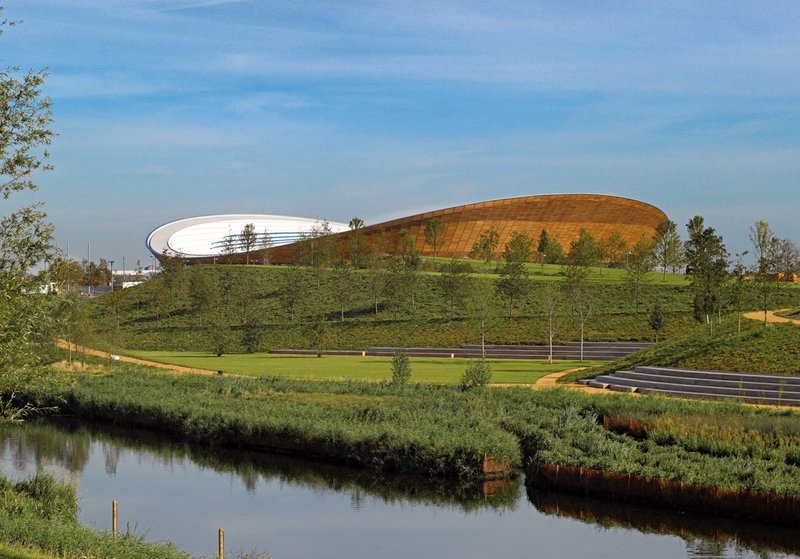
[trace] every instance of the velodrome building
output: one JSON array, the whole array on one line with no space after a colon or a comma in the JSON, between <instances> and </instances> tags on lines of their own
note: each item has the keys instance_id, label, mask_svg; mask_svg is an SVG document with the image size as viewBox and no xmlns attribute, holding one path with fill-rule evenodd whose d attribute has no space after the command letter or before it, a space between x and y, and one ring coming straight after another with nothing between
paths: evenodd
<instances>
[{"instance_id":1,"label":"velodrome building","mask_svg":"<svg viewBox=\"0 0 800 559\"><path fill-rule=\"evenodd\" d=\"M536 240L544 228L566 249L583 228L599 240L616 231L631 245L642 237L651 238L659 224L667 219L666 213L649 204L628 198L597 194L554 194L528 196L493 200L436 210L363 227L358 230L364 242L371 245L379 252L391 254L400 250L400 234L404 229L415 242L417 250L424 256L432 256L433 248L425 243L424 228L431 219L439 218L445 226L442 241L436 252L439 257L465 258L481 234L493 228L499 233L499 247L503 247L513 232L524 232ZM239 234L247 224L253 223L256 236L269 238L268 258L270 263L292 263L301 238L320 226L320 222L314 219L260 214L232 214L195 217L171 222L155 229L147 238L147 247L158 259L170 255L180 255L189 262L217 263L225 250L225 239ZM331 231L343 252L353 232L344 223L328 222ZM251 262L261 261L259 242L249 255ZM240 251L229 257L233 262L245 262L246 255Z\"/></svg>"}]
</instances>

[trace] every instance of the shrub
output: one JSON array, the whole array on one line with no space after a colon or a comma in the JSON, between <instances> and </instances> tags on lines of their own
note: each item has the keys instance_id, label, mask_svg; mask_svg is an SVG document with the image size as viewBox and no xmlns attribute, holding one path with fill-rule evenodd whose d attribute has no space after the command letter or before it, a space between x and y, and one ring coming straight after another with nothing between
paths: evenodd
<instances>
[{"instance_id":1,"label":"shrub","mask_svg":"<svg viewBox=\"0 0 800 559\"><path fill-rule=\"evenodd\" d=\"M405 384L408 382L411 376L411 368L409 356L405 351L401 350L396 352L392 359L392 383L400 385Z\"/></svg>"},{"instance_id":2,"label":"shrub","mask_svg":"<svg viewBox=\"0 0 800 559\"><path fill-rule=\"evenodd\" d=\"M461 380L461 387L465 390L476 387L482 387L487 385L491 380L491 363L483 359L481 360L473 360L469 362Z\"/></svg>"}]
</instances>

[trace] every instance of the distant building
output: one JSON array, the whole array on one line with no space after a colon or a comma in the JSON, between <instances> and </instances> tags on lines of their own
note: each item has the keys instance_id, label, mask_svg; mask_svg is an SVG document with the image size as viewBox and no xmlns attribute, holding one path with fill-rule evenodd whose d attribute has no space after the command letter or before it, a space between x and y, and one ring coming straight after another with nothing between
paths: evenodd
<instances>
[{"instance_id":1,"label":"distant building","mask_svg":"<svg viewBox=\"0 0 800 559\"><path fill-rule=\"evenodd\" d=\"M436 255L449 258L465 258L481 234L493 228L498 232L500 251L514 232L526 233L536 240L544 229L567 250L571 242L577 239L582 228L599 240L617 231L630 246L643 237L652 238L658 225L668 218L663 211L649 204L631 199L599 194L560 194L527 196L487 201L427 212L360 228L361 239L379 253L396 254L401 250L400 233L404 230L422 256L433 256L433 248L425 242L424 228L431 219L439 218L445 226L443 236ZM147 240L148 249L160 259L169 254L179 254L190 262L216 262L222 257L225 237L239 234L247 223L253 223L256 234L266 233L270 238L269 261L275 263L292 263L303 234L308 234L319 221L310 219L258 214L237 214L199 217L175 221L162 226L151 233ZM345 255L350 240L355 233L342 223L329 223L341 253ZM260 261L261 251L257 245L250 253L250 261ZM240 250L230 257L234 262L245 262L245 256Z\"/></svg>"}]
</instances>

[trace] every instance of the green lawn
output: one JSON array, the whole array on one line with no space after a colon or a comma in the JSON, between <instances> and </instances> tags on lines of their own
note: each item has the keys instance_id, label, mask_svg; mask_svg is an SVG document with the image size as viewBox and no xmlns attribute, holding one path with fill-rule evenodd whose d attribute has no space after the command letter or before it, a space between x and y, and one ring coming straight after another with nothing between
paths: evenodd
<instances>
[{"instance_id":1,"label":"green lawn","mask_svg":"<svg viewBox=\"0 0 800 559\"><path fill-rule=\"evenodd\" d=\"M387 380L391 378L391 357L330 356L280 355L262 353L248 354L232 354L219 357L199 352L152 351L126 350L126 355L159 362L254 376L268 376L277 375L289 378L316 379L346 379L372 381ZM492 360L493 374L492 383L531 384L546 374L584 366L593 366L600 362L556 361L551 365L545 361L531 360L505 360ZM411 382L458 384L468 362L468 359L411 358L412 373Z\"/></svg>"}]
</instances>

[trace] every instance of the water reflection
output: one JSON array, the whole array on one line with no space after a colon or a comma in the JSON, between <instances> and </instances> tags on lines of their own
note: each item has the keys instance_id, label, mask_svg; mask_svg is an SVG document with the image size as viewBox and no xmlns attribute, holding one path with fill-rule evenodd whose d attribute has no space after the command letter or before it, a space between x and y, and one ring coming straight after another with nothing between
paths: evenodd
<instances>
[{"instance_id":1,"label":"water reflection","mask_svg":"<svg viewBox=\"0 0 800 559\"><path fill-rule=\"evenodd\" d=\"M383 475L291 457L252 452L194 447L149 432L74 422L59 417L56 422L0 428L0 466L5 474L20 477L44 470L77 480L81 502L81 521L107 530L111 499L120 499L123 521L138 525L154 541L169 539L195 555L213 554L217 527L223 526L234 548L265 550L273 557L406 558L410 556L443 558L533 557L637 559L641 557L728 558L784 557L800 550L799 531L743 522L674 513L627 504L605 502L526 487L520 481L462 484L409 476Z\"/></svg>"},{"instance_id":2,"label":"water reflection","mask_svg":"<svg viewBox=\"0 0 800 559\"><path fill-rule=\"evenodd\" d=\"M9 463L21 474L33 471L59 471L78 479L88 464L91 445L98 445L104 457L104 471L109 476L116 476L121 453L148 454L148 460L171 470L185 468L188 464L237 477L249 494L255 494L260 480L274 480L314 490L350 492L353 508L361 508L365 496L376 497L385 502L405 501L456 508L466 511L482 508L498 509L513 508L519 499L520 487L518 481L500 480L481 482L460 482L394 474L381 474L359 469L289 456L235 449L214 449L195 446L169 439L162 434L98 423L79 422L70 418L60 418L57 423L52 421L28 423L23 430L15 426L0 426L0 459Z\"/></svg>"},{"instance_id":3,"label":"water reflection","mask_svg":"<svg viewBox=\"0 0 800 559\"><path fill-rule=\"evenodd\" d=\"M800 553L800 532L795 529L758 523L674 512L667 509L656 509L629 503L613 502L539 489L528 486L527 491L528 498L539 511L549 515L572 518L582 522L605 527L620 527L645 533L677 535L686 541L687 556L694 558L730 557L732 553L740 554L749 549L758 552L758 557L773 557L767 552Z\"/></svg>"}]
</instances>

